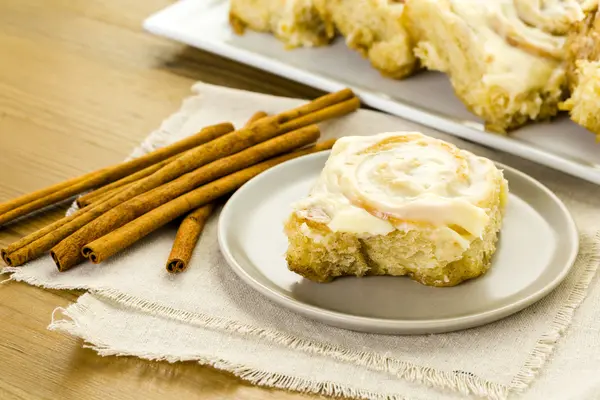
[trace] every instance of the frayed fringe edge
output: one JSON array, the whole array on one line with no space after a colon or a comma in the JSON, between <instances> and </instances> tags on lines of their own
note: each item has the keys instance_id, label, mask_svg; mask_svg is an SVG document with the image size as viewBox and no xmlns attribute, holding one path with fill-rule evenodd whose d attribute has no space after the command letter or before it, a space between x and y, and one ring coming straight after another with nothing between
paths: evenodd
<instances>
[{"instance_id":1,"label":"frayed fringe edge","mask_svg":"<svg viewBox=\"0 0 600 400\"><path fill-rule=\"evenodd\" d=\"M4 267L0 272L1 273L10 274L10 277L6 280L0 282L2 284L12 281L19 282L23 282L33 286L56 290L89 290L89 287L85 285L74 285L58 284L54 283L49 285L47 281L38 279L37 277L26 274L26 270L21 267Z\"/></svg>"},{"instance_id":2,"label":"frayed fringe edge","mask_svg":"<svg viewBox=\"0 0 600 400\"><path fill-rule=\"evenodd\" d=\"M569 295L567 303L560 308L552 323L551 329L540 338L522 369L508 386L488 381L478 377L436 370L431 368L415 365L372 352L359 352L326 343L320 343L297 337L278 331L263 329L215 317L175 309L150 302L111 289L92 291L95 295L125 306L147 313L213 329L223 330L240 334L251 334L274 343L310 353L327 356L337 361L353 363L378 372L384 372L396 377L438 389L450 389L465 395L475 395L492 399L505 399L512 393L520 393L526 390L549 359L556 344L570 325L575 311L586 297L587 291L600 263L599 245L600 232L595 234L596 242L593 243L591 252L579 255L580 261L588 264ZM31 277L13 276L13 279L40 286L41 282L32 281ZM5 268L4 272L17 272L19 268Z\"/></svg>"},{"instance_id":3,"label":"frayed fringe edge","mask_svg":"<svg viewBox=\"0 0 600 400\"><path fill-rule=\"evenodd\" d=\"M346 386L327 381L323 382L309 380L288 375L270 372L242 365L231 363L223 359L196 354L185 357L166 356L150 352L135 352L125 349L118 349L88 335L85 330L78 323L78 318L88 310L83 304L74 303L68 309L60 308L55 309L52 315L52 321L48 329L54 331L61 331L82 339L87 343L82 347L92 349L102 356L133 356L152 361L166 361L170 363L188 361L195 361L202 365L207 365L220 370L228 372L252 384L266 387L320 395L373 400L409 400L405 397L391 394L373 392ZM57 319L58 312L70 320Z\"/></svg>"},{"instance_id":4,"label":"frayed fringe edge","mask_svg":"<svg viewBox=\"0 0 600 400\"><path fill-rule=\"evenodd\" d=\"M359 352L330 344L313 341L277 331L259 328L216 317L176 309L151 302L111 289L91 291L91 294L123 306L149 314L211 329L231 332L242 335L250 334L288 348L328 357L337 361L348 363L368 368L373 371L387 373L395 377L437 389L450 389L465 395L471 394L496 400L506 399L508 395L508 387L473 376L442 371L427 367L419 366L372 352Z\"/></svg>"},{"instance_id":5,"label":"frayed fringe edge","mask_svg":"<svg viewBox=\"0 0 600 400\"><path fill-rule=\"evenodd\" d=\"M510 386L512 391L519 393L526 390L537 376L552 355L556 345L571 324L576 310L586 298L589 286L596 274L600 261L600 249L598 244L600 240L600 232L597 232L593 243L591 252L579 256L579 261L587 264L579 280L573 288L567 299L566 303L559 309L551 324L550 331L544 334L537 342L535 346L520 372L514 378Z\"/></svg>"},{"instance_id":6,"label":"frayed fringe edge","mask_svg":"<svg viewBox=\"0 0 600 400\"><path fill-rule=\"evenodd\" d=\"M590 252L578 255L579 261L587 264L583 273L569 295L567 302L559 310L553 321L550 331L542 335L536 344L526 362L509 386L488 381L479 377L442 371L409 363L372 352L359 352L326 343L321 343L293 336L282 332L259 328L216 317L179 310L137 298L112 289L95 291L94 294L123 305L154 315L161 316L213 329L218 329L243 334L251 334L278 344L310 353L326 356L341 362L347 362L362 366L378 372L384 372L396 377L438 389L450 389L464 395L474 395L495 400L506 399L512 393L519 393L526 390L549 359L556 344L570 325L575 311L585 298L589 285L596 273L600 260L598 244L600 240L600 232L596 232ZM582 235L582 240L587 240L587 235Z\"/></svg>"}]
</instances>

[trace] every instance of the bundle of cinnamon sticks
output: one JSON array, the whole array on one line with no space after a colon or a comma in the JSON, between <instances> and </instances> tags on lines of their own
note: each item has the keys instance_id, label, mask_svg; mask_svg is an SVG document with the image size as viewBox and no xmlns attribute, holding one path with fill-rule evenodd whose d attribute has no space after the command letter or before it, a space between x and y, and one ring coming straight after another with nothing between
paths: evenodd
<instances>
[{"instance_id":1,"label":"bundle of cinnamon sticks","mask_svg":"<svg viewBox=\"0 0 600 400\"><path fill-rule=\"evenodd\" d=\"M49 251L59 271L65 271L88 259L94 263L99 263L136 242L151 232L180 217L186 215L180 225L166 269L174 273L185 270L205 222L214 208L215 202L230 194L256 175L284 161L307 154L332 148L334 140L317 143L320 133L317 123L345 115L359 108L360 102L350 89L323 96L304 105L272 116L259 112L252 116L245 126L236 130L231 123L222 123L204 128L197 134L132 160L80 176L4 203L0 204L0 225L91 190L77 199L79 210L23 238L1 250L2 258L8 266L19 266Z\"/></svg>"}]
</instances>

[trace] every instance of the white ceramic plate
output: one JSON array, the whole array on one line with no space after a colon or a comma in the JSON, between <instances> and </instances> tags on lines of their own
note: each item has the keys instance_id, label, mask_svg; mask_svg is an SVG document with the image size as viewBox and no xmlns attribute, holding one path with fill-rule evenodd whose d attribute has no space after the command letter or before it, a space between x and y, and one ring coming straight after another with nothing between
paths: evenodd
<instances>
[{"instance_id":1,"label":"white ceramic plate","mask_svg":"<svg viewBox=\"0 0 600 400\"><path fill-rule=\"evenodd\" d=\"M227 21L228 9L228 0L181 0L145 20L144 27L149 31L300 82L327 91L335 91L345 87L353 88L364 104L478 143L517 155L593 182L600 185L600 144L596 144L594 136L565 117L551 123L533 124L515 131L509 138L484 132L481 121L468 112L454 94L446 76L435 73L423 73L402 81L396 81L383 77L355 52L348 49L341 39L330 47L286 51L281 43L270 35L248 32L243 36L234 35Z\"/></svg>"},{"instance_id":2,"label":"white ceramic plate","mask_svg":"<svg viewBox=\"0 0 600 400\"><path fill-rule=\"evenodd\" d=\"M510 315L541 299L557 286L569 272L578 251L578 234L572 218L560 200L539 182L516 170L502 165L511 193L499 245L489 272L484 276L451 288L426 287L405 277L346 277L327 284L313 283L288 270L284 255L288 244L283 231L283 222L291 211L290 204L306 195L323 167L330 152L323 152L292 160L259 175L236 192L227 203L220 217L218 231L221 250L233 270L252 287L272 300L301 314L328 324L348 329L378 333L408 334L446 332L481 325Z\"/></svg>"}]
</instances>

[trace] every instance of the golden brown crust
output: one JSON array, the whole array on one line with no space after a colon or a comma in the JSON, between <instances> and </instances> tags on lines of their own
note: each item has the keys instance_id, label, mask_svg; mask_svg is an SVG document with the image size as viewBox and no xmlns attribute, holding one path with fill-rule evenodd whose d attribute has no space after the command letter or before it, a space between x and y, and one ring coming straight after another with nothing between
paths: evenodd
<instances>
[{"instance_id":1,"label":"golden brown crust","mask_svg":"<svg viewBox=\"0 0 600 400\"><path fill-rule=\"evenodd\" d=\"M585 18L573 26L565 45L566 53L566 71L567 81L571 97L560 105L561 109L568 111L572 120L595 134L600 141L600 23L598 1L590 1L585 10Z\"/></svg>"},{"instance_id":2,"label":"golden brown crust","mask_svg":"<svg viewBox=\"0 0 600 400\"><path fill-rule=\"evenodd\" d=\"M496 244L501 223L501 211L506 193L501 191L493 222L487 229L483 239L476 239L469 250L459 260L433 268L420 268L416 270L402 267L388 267L383 259L391 259L390 255L379 250L390 243L418 243L420 234L416 231L406 232L395 231L387 235L361 239L355 235L348 233L333 232L324 224L298 217L294 212L286 222L285 229L289 242L286 258L288 269L314 282L327 283L344 276L353 276L357 277L386 275L393 276L406 276L424 285L439 287L451 287L484 274L489 270L492 257L496 249ZM307 229L302 227L304 223L310 231L309 235L306 234Z\"/></svg>"},{"instance_id":3,"label":"golden brown crust","mask_svg":"<svg viewBox=\"0 0 600 400\"><path fill-rule=\"evenodd\" d=\"M600 61L577 60L575 63L577 84L573 88L570 98L561 104L561 109L568 111L572 120L596 135L596 140L600 142Z\"/></svg>"},{"instance_id":4,"label":"golden brown crust","mask_svg":"<svg viewBox=\"0 0 600 400\"><path fill-rule=\"evenodd\" d=\"M597 3L589 9L585 11L585 18L581 21L575 24L568 36L566 44L567 78L570 90L573 91L578 82L577 61L581 60L592 61L596 61L600 60L600 22L598 5Z\"/></svg>"},{"instance_id":5,"label":"golden brown crust","mask_svg":"<svg viewBox=\"0 0 600 400\"><path fill-rule=\"evenodd\" d=\"M329 44L335 33L333 28L327 25L327 21L323 20L313 4L313 0L230 0L229 22L235 33L241 34L247 29L262 32L269 32L286 44L286 48L320 46Z\"/></svg>"},{"instance_id":6,"label":"golden brown crust","mask_svg":"<svg viewBox=\"0 0 600 400\"><path fill-rule=\"evenodd\" d=\"M238 35L243 35L245 31L246 27L246 25L243 20L236 15L234 11L230 11L229 16L229 22L234 32Z\"/></svg>"},{"instance_id":7,"label":"golden brown crust","mask_svg":"<svg viewBox=\"0 0 600 400\"><path fill-rule=\"evenodd\" d=\"M419 67L412 51L412 43L408 34L402 23L403 2L384 0L313 0L324 22L325 20L329 26L333 26L345 37L347 46L357 51L371 62L372 66L377 69L385 76L395 79L401 79L411 74Z\"/></svg>"}]
</instances>

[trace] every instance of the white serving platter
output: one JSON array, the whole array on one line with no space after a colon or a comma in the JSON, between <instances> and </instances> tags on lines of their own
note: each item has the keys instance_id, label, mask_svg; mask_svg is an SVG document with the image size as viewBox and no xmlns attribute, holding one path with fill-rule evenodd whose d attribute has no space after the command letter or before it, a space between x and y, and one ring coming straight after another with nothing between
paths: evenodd
<instances>
[{"instance_id":1,"label":"white serving platter","mask_svg":"<svg viewBox=\"0 0 600 400\"><path fill-rule=\"evenodd\" d=\"M505 151L595 183L600 185L600 144L596 143L593 135L563 116L552 122L532 124L517 130L507 137L485 132L481 121L468 112L455 96L445 75L431 72L422 73L402 81L396 81L383 77L355 52L347 48L342 39L338 40L331 46L320 48L286 50L280 41L267 34L248 32L242 36L235 35L228 24L228 0L181 0L144 20L145 29L155 34L181 42L326 91L336 91L346 87L352 88L366 105L483 145Z\"/></svg>"},{"instance_id":2,"label":"white serving platter","mask_svg":"<svg viewBox=\"0 0 600 400\"><path fill-rule=\"evenodd\" d=\"M503 318L521 310L546 296L567 276L578 252L578 234L574 223L564 204L548 189L532 178L507 166L500 165L509 183L510 195L499 243L489 271L483 276L450 288L426 287L405 277L346 277L324 284L312 282L288 270L285 258L287 239L283 231L284 222L291 212L290 204L306 196L323 168L329 152L322 152L286 162L257 176L242 187L229 199L220 216L218 230L220 248L229 265L249 285L273 301L307 317L338 327L367 332L393 334L419 334L447 332L481 325Z\"/></svg>"}]
</instances>

